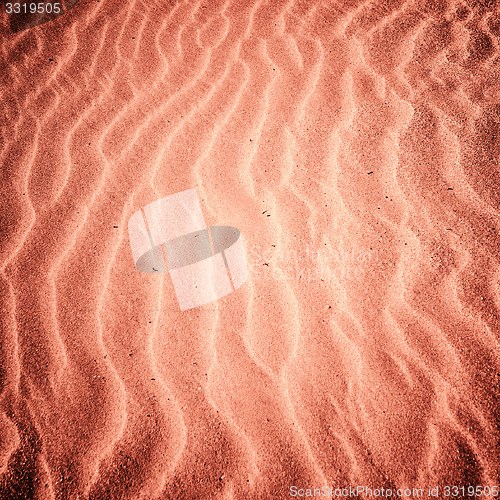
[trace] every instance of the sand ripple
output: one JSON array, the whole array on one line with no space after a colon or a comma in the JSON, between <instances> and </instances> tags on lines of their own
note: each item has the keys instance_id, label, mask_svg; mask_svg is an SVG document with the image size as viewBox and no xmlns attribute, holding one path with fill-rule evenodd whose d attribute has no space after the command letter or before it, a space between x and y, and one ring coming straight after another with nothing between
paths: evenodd
<instances>
[{"instance_id":1,"label":"sand ripple","mask_svg":"<svg viewBox=\"0 0 500 500\"><path fill-rule=\"evenodd\" d=\"M0 367L0 497L53 499L290 498L291 489L328 487L421 488L499 485L499 284L500 28L498 2L379 1L375 2L267 1L121 2L66 1L67 13L35 27L11 23L3 10L0 16L0 160L3 174L0 231L1 362ZM251 271L244 287L214 303L180 313L170 278L136 272L126 231L129 215L154 200L195 186L202 202L207 224L237 226L243 235Z\"/></svg>"}]
</instances>

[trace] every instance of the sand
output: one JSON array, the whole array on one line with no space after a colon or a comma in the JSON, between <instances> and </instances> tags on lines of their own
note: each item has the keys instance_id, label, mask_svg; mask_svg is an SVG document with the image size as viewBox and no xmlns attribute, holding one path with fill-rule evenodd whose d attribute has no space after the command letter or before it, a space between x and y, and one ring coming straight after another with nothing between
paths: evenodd
<instances>
[{"instance_id":1,"label":"sand","mask_svg":"<svg viewBox=\"0 0 500 500\"><path fill-rule=\"evenodd\" d=\"M3 6L0 18L0 152L2 199L0 206L0 499L269 499L304 495L345 496L338 488L402 489L437 488L443 498L446 486L499 485L500 307L499 269L500 33L498 2L261 0L120 2L83 0L68 3L65 14L34 27L11 26ZM196 188L207 224L239 228L247 255L249 275L245 285L219 300L183 312L179 308L170 276L142 274L134 266L127 227L131 214L157 199Z\"/></svg>"}]
</instances>

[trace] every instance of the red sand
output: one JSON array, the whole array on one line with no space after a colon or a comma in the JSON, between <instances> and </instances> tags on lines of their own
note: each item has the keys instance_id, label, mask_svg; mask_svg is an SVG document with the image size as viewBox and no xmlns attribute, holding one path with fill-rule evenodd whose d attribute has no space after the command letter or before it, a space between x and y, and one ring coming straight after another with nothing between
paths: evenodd
<instances>
[{"instance_id":1,"label":"red sand","mask_svg":"<svg viewBox=\"0 0 500 500\"><path fill-rule=\"evenodd\" d=\"M499 275L500 31L498 2L388 2L256 1L124 2L87 0L53 21L13 34L3 9L0 18L0 158L3 176L0 214L1 385L0 412L0 498L55 499L249 499L290 498L292 489L358 487L397 488L440 488L499 485L500 301ZM241 230L250 267L247 284L221 300L181 313L169 276L145 275L134 268L127 231L129 215L158 198L195 187L204 207L207 224L230 225Z\"/></svg>"}]
</instances>

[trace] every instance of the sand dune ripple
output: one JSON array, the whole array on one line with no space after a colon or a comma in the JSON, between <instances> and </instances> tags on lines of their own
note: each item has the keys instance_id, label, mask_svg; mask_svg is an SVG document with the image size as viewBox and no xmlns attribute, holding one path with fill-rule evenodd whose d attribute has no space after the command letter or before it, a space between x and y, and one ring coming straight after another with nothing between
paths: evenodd
<instances>
[{"instance_id":1,"label":"sand dune ripple","mask_svg":"<svg viewBox=\"0 0 500 500\"><path fill-rule=\"evenodd\" d=\"M345 488L423 489L456 487L499 486L500 307L499 262L500 8L497 1L262 1L215 0L136 2L66 0L62 16L10 18L3 4L0 19L0 161L2 168L2 202L0 206L0 498L78 499L247 499L288 498L300 489ZM241 230L249 266L249 278L243 287L215 302L183 312L179 309L170 277L138 273L133 263L126 224L131 214L159 198L196 187L207 225L233 226Z\"/></svg>"}]
</instances>

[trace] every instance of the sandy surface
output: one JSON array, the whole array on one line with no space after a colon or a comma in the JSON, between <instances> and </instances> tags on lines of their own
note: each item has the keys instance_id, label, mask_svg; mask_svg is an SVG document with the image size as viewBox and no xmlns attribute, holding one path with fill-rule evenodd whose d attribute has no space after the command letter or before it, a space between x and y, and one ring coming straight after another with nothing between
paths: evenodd
<instances>
[{"instance_id":1,"label":"sandy surface","mask_svg":"<svg viewBox=\"0 0 500 500\"><path fill-rule=\"evenodd\" d=\"M249 499L290 498L293 489L357 487L386 488L440 488L499 484L499 231L500 27L498 2L394 1L133 1L87 0L52 21L13 33L3 9L0 18L0 161L2 175L0 213L0 469L1 499ZM244 286L214 303L180 312L170 277L139 273L134 267L127 228L129 216L152 201L195 187L208 224L234 226L242 232L250 273Z\"/></svg>"}]
</instances>

